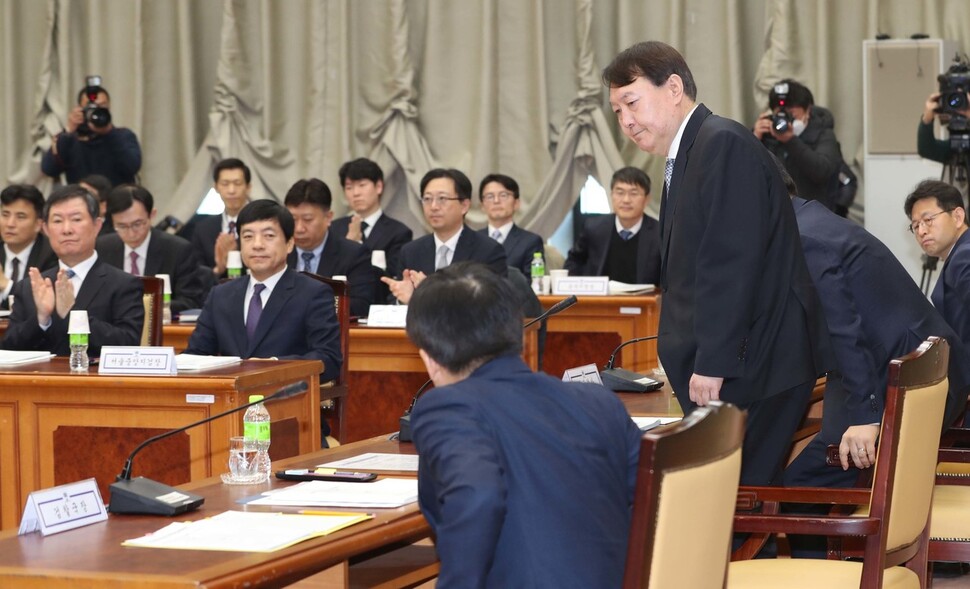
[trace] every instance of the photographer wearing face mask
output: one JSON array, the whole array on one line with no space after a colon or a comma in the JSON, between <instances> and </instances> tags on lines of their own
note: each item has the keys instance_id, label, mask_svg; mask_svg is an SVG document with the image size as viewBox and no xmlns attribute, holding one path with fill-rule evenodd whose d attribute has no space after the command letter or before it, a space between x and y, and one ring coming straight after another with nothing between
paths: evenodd
<instances>
[{"instance_id":1,"label":"photographer wearing face mask","mask_svg":"<svg viewBox=\"0 0 970 589\"><path fill-rule=\"evenodd\" d=\"M41 167L43 173L56 179L65 173L67 183L72 184L91 174L97 174L105 177L114 185L134 183L141 164L141 150L136 136L130 129L113 126L110 108L110 97L99 76L87 76L85 87L78 94L77 104L68 115L64 130L53 138L52 147L42 156Z\"/></svg>"},{"instance_id":2,"label":"photographer wearing face mask","mask_svg":"<svg viewBox=\"0 0 970 589\"><path fill-rule=\"evenodd\" d=\"M840 215L845 216L847 210L845 206L836 205L834 195L838 190L839 172L842 162L842 156L839 144L834 133L834 118L829 110L815 106L812 94L808 88L794 80L786 79L775 85L769 94L769 110L762 115L755 124L753 132L783 164L794 180L800 196L807 200L817 200Z\"/></svg>"}]
</instances>

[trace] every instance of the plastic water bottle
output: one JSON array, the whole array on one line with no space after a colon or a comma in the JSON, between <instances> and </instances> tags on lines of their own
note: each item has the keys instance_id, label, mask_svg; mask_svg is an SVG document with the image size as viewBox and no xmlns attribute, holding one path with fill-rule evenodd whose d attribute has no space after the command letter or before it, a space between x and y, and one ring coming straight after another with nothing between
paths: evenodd
<instances>
[{"instance_id":1,"label":"plastic water bottle","mask_svg":"<svg viewBox=\"0 0 970 589\"><path fill-rule=\"evenodd\" d=\"M171 294L166 292L163 296L162 313L162 323L165 325L170 325L172 322L171 299Z\"/></svg>"},{"instance_id":2,"label":"plastic water bottle","mask_svg":"<svg viewBox=\"0 0 970 589\"><path fill-rule=\"evenodd\" d=\"M542 285L542 280L545 274L545 266L543 257L541 252L535 252L531 264L531 283L533 291L538 295L542 294L543 290Z\"/></svg>"},{"instance_id":3,"label":"plastic water bottle","mask_svg":"<svg viewBox=\"0 0 970 589\"><path fill-rule=\"evenodd\" d=\"M88 347L88 334L81 333L81 334L69 334L70 354L70 368L71 372L87 372L89 369L89 358L87 353Z\"/></svg>"},{"instance_id":4,"label":"plastic water bottle","mask_svg":"<svg viewBox=\"0 0 970 589\"><path fill-rule=\"evenodd\" d=\"M270 414L262 402L248 408L243 417L244 427L244 435L247 444L252 443L256 446L256 454L255 459L257 466L257 471L260 475L260 481L269 480L272 468L271 462L268 452L271 443L270 434ZM250 395L249 402L263 401L263 395Z\"/></svg>"}]
</instances>

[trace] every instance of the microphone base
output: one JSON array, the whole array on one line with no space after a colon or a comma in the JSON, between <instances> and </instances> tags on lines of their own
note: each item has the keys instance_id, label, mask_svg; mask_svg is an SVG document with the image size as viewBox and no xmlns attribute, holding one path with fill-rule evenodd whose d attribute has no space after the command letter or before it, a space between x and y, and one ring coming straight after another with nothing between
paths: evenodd
<instances>
[{"instance_id":1,"label":"microphone base","mask_svg":"<svg viewBox=\"0 0 970 589\"><path fill-rule=\"evenodd\" d=\"M141 477L128 480L120 480L110 485L110 500L108 511L112 513L125 514L142 514L172 516L194 510L201 506L204 502L204 497L197 495Z\"/></svg>"},{"instance_id":2,"label":"microphone base","mask_svg":"<svg viewBox=\"0 0 970 589\"><path fill-rule=\"evenodd\" d=\"M602 371L600 375L603 385L613 391L626 392L649 392L662 388L664 383L637 373L619 368L613 368Z\"/></svg>"},{"instance_id":3,"label":"microphone base","mask_svg":"<svg viewBox=\"0 0 970 589\"><path fill-rule=\"evenodd\" d=\"M398 442L412 442L411 422L411 417L410 413L407 413L402 415L399 421L399 431Z\"/></svg>"}]
</instances>

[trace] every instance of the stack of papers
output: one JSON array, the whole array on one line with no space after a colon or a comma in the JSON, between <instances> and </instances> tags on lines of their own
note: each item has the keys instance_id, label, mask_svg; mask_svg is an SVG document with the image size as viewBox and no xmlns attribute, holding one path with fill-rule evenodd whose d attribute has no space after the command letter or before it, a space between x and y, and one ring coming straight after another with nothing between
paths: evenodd
<instances>
[{"instance_id":1,"label":"stack of papers","mask_svg":"<svg viewBox=\"0 0 970 589\"><path fill-rule=\"evenodd\" d=\"M260 498L248 502L249 505L295 506L316 507L347 507L367 509L376 508L396 508L418 501L418 485L416 479L385 478L371 483L319 481L310 481L264 493Z\"/></svg>"},{"instance_id":2,"label":"stack of papers","mask_svg":"<svg viewBox=\"0 0 970 589\"><path fill-rule=\"evenodd\" d=\"M391 471L418 472L418 455L382 453L365 453L353 457L320 465L320 467L346 470L367 471Z\"/></svg>"},{"instance_id":3,"label":"stack of papers","mask_svg":"<svg viewBox=\"0 0 970 589\"><path fill-rule=\"evenodd\" d=\"M194 371L210 369L236 364L241 362L241 358L237 356L211 356L188 354L183 353L176 356L176 366L179 371Z\"/></svg>"},{"instance_id":4,"label":"stack of papers","mask_svg":"<svg viewBox=\"0 0 970 589\"><path fill-rule=\"evenodd\" d=\"M682 420L682 417L668 417L646 416L633 416L632 419L639 429L644 432L659 426L677 422Z\"/></svg>"},{"instance_id":5,"label":"stack of papers","mask_svg":"<svg viewBox=\"0 0 970 589\"><path fill-rule=\"evenodd\" d=\"M630 284L618 281L610 280L608 284L608 291L609 295L638 295L645 294L655 291L655 285L651 284Z\"/></svg>"},{"instance_id":6,"label":"stack of papers","mask_svg":"<svg viewBox=\"0 0 970 589\"><path fill-rule=\"evenodd\" d=\"M0 367L5 366L14 366L43 361L48 361L55 355L46 351L22 351L0 350Z\"/></svg>"},{"instance_id":7,"label":"stack of papers","mask_svg":"<svg viewBox=\"0 0 970 589\"><path fill-rule=\"evenodd\" d=\"M326 535L374 517L363 513L335 513L324 515L308 515L228 511L213 517L197 521L173 523L151 534L122 542L124 546L155 548L252 552L272 552L312 538Z\"/></svg>"}]
</instances>

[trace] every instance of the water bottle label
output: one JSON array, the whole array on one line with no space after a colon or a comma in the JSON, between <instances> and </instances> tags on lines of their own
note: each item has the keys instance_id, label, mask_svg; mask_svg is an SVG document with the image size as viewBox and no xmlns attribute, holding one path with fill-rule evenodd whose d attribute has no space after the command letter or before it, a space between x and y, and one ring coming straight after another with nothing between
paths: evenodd
<instances>
[{"instance_id":1,"label":"water bottle label","mask_svg":"<svg viewBox=\"0 0 970 589\"><path fill-rule=\"evenodd\" d=\"M270 442L270 422L244 422L244 437L259 442Z\"/></svg>"},{"instance_id":2,"label":"water bottle label","mask_svg":"<svg viewBox=\"0 0 970 589\"><path fill-rule=\"evenodd\" d=\"M88 345L89 334L69 334L69 345L73 346L84 345Z\"/></svg>"}]
</instances>

